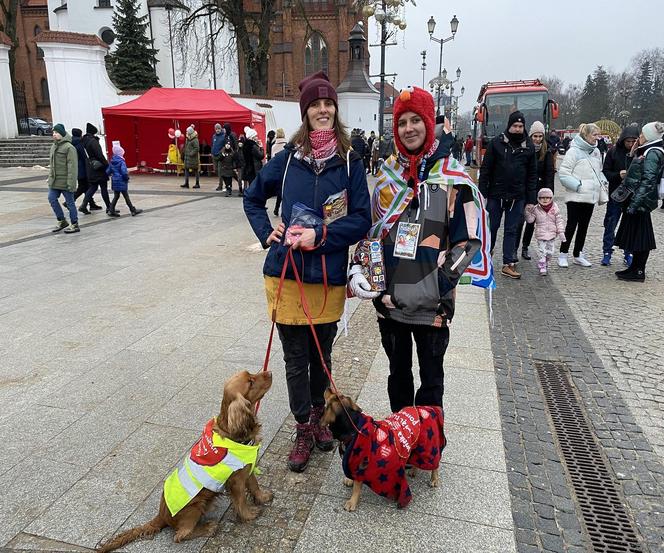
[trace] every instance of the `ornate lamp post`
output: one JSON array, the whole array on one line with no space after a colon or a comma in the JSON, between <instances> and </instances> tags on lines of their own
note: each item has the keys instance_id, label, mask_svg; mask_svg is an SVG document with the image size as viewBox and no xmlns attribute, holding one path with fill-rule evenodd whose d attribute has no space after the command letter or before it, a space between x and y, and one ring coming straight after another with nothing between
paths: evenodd
<instances>
[{"instance_id":1,"label":"ornate lamp post","mask_svg":"<svg viewBox=\"0 0 664 553\"><path fill-rule=\"evenodd\" d=\"M425 86L425 82L426 61L426 54L427 54L426 50L423 50L420 54L422 57L422 64L421 68L423 75L422 87L424 90Z\"/></svg>"},{"instance_id":2,"label":"ornate lamp post","mask_svg":"<svg viewBox=\"0 0 664 553\"><path fill-rule=\"evenodd\" d=\"M367 17L374 17L377 22L380 26L380 43L372 46L380 46L381 51L380 62L380 74L371 77L380 76L380 89L379 122L379 136L383 137L384 129L385 95L385 77L390 76L395 77L397 73L385 74L385 50L387 46L397 45L396 41L388 43L389 39L394 38L399 30L405 31L407 24L405 18L401 15L402 9L409 1L415 5L415 0L358 0L358 4L363 5L362 10L363 15Z\"/></svg>"},{"instance_id":3,"label":"ornate lamp post","mask_svg":"<svg viewBox=\"0 0 664 553\"><path fill-rule=\"evenodd\" d=\"M454 40L459 25L459 21L455 14L450 22L450 26L452 34L446 38L437 38L433 36L436 26L436 22L433 16L431 16L427 23L428 32L431 40L440 44L439 72L436 85L438 89L437 111L437 115L440 115L440 103L441 89L444 85L444 81L446 81L446 71L444 76L443 73L443 45L447 42Z\"/></svg>"}]
</instances>

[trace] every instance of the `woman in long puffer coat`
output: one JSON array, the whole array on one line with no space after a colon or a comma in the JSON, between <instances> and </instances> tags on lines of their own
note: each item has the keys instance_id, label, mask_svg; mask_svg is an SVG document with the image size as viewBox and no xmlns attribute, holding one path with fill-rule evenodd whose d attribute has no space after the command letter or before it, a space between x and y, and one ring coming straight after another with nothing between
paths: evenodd
<instances>
[{"instance_id":1,"label":"woman in long puffer coat","mask_svg":"<svg viewBox=\"0 0 664 553\"><path fill-rule=\"evenodd\" d=\"M625 185L632 193L627 203L615 240L616 245L633 254L632 263L628 269L614 273L621 280L643 282L645 278L645 267L651 250L656 248L655 237L650 213L658 207L658 189L664 169L664 142L661 137L664 133L664 123L652 122L643 127L625 178Z\"/></svg>"}]
</instances>

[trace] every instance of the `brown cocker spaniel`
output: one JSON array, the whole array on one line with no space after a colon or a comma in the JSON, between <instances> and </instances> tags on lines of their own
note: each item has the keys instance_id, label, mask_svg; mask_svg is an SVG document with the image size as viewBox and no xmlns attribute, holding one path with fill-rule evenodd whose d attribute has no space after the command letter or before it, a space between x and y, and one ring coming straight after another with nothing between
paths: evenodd
<instances>
[{"instance_id":1,"label":"brown cocker spaniel","mask_svg":"<svg viewBox=\"0 0 664 553\"><path fill-rule=\"evenodd\" d=\"M252 374L246 371L242 371L232 376L225 384L220 412L211 422L211 430L220 436L241 444L258 443L261 426L255 414L256 403L267 393L272 383L272 374L268 371ZM100 547L98 552L106 552L114 550L140 538L151 539L168 525L175 530L174 542L178 542L189 539L214 535L218 524L214 521L198 524L201 517L211 509L214 501L218 494L204 487L175 516L171 515L163 492L161 498L159 512L155 518L143 525L124 532ZM260 489L251 465L247 465L233 472L225 483L238 519L242 522L251 521L260 514L260 506L271 501L274 494L268 490ZM255 506L247 504L247 491L253 498Z\"/></svg>"}]
</instances>

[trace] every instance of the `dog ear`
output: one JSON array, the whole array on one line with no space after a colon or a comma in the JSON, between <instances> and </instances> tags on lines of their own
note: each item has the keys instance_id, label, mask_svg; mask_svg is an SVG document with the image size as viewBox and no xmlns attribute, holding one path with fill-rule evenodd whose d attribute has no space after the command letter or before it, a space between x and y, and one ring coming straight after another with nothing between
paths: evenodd
<instances>
[{"instance_id":1,"label":"dog ear","mask_svg":"<svg viewBox=\"0 0 664 553\"><path fill-rule=\"evenodd\" d=\"M251 404L248 400L238 393L228 406L227 415L227 426L228 432L232 438L243 438L250 437L256 428L257 422L254 414L251 408Z\"/></svg>"},{"instance_id":2,"label":"dog ear","mask_svg":"<svg viewBox=\"0 0 664 553\"><path fill-rule=\"evenodd\" d=\"M335 395L329 386L325 391L324 394L324 398L326 403L328 403Z\"/></svg>"},{"instance_id":3,"label":"dog ear","mask_svg":"<svg viewBox=\"0 0 664 553\"><path fill-rule=\"evenodd\" d=\"M353 411L362 413L362 409L354 402L352 398L348 397L346 397L348 406L349 406Z\"/></svg>"}]
</instances>

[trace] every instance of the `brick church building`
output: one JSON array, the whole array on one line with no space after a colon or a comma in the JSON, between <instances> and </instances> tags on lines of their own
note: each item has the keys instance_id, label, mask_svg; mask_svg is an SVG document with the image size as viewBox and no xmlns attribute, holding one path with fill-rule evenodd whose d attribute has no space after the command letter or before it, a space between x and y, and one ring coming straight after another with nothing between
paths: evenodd
<instances>
[{"instance_id":1,"label":"brick church building","mask_svg":"<svg viewBox=\"0 0 664 553\"><path fill-rule=\"evenodd\" d=\"M43 53L37 46L33 39L44 30L49 28L48 17L47 0L19 0L15 4L10 0L4 3L12 11L9 22L6 13L0 9L0 30L7 35L13 46L14 65L12 74L12 78L17 88L16 93L20 98L19 102L23 102L29 116L42 118L50 122L51 115L50 102L45 63L43 59ZM13 5L17 6L15 14L12 9Z\"/></svg>"},{"instance_id":2,"label":"brick church building","mask_svg":"<svg viewBox=\"0 0 664 553\"><path fill-rule=\"evenodd\" d=\"M268 68L268 80L267 97L276 99L281 98L298 98L299 93L297 85L306 76L321 70L325 71L336 88L344 78L349 63L348 40L349 34L357 22L363 20L362 15L357 9L353 0L302 0L304 15L298 3L293 0L279 0L271 31L271 47ZM240 58L240 92L244 95L251 94L251 89L244 65ZM250 0L245 0L245 10L250 11L258 11L261 3ZM368 55L365 55L368 70Z\"/></svg>"}]
</instances>

